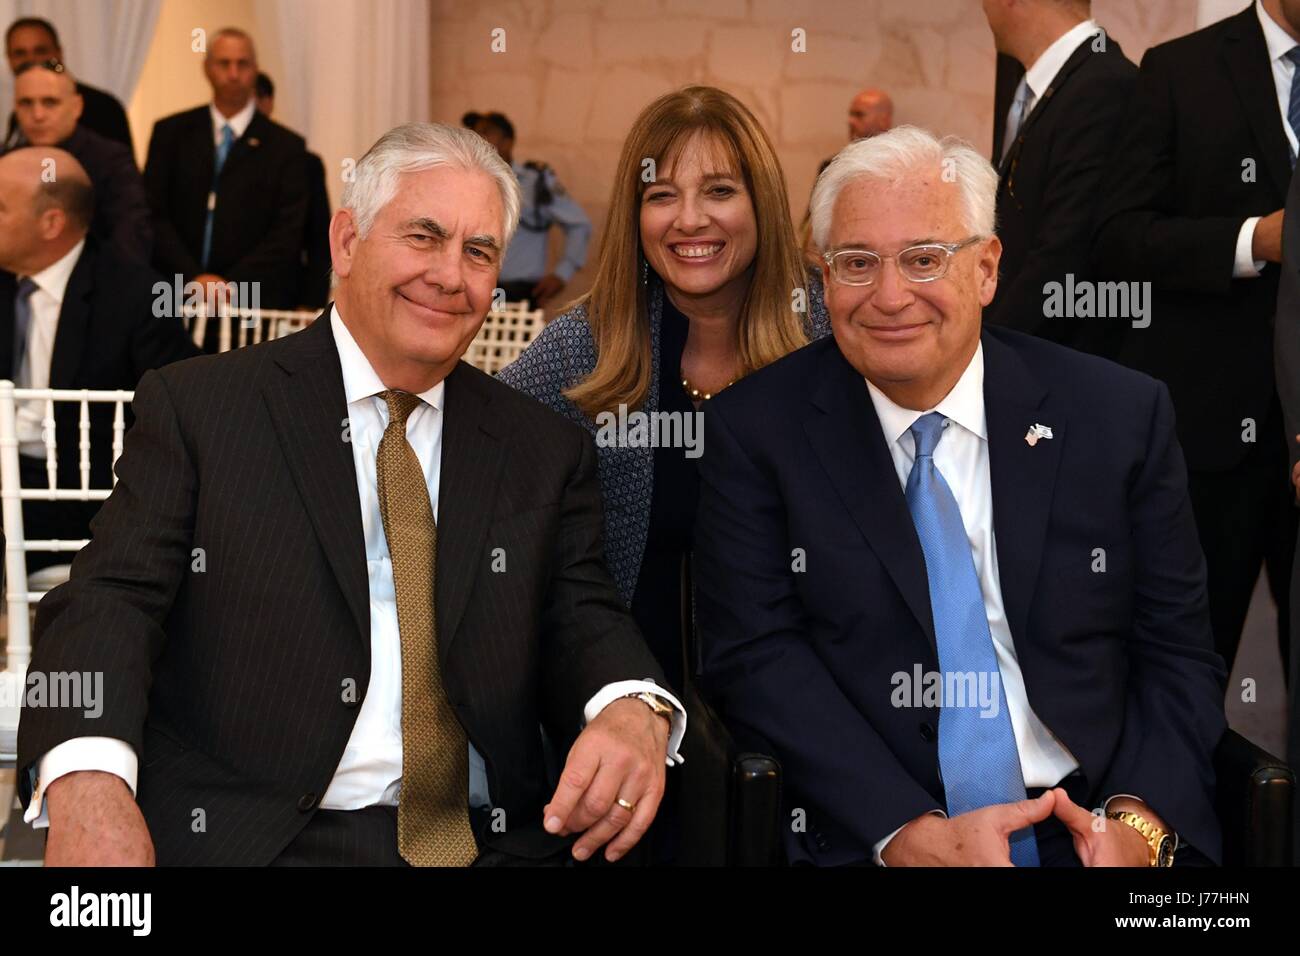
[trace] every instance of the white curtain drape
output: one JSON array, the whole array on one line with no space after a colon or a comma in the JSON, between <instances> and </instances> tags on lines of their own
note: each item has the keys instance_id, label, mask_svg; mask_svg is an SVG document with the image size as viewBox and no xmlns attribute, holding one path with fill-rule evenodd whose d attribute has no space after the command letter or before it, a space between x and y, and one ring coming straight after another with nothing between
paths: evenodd
<instances>
[{"instance_id":1,"label":"white curtain drape","mask_svg":"<svg viewBox=\"0 0 1300 956\"><path fill-rule=\"evenodd\" d=\"M262 0L254 7L260 37L274 41L280 64L276 81L276 119L305 135L310 148L324 158L332 206L337 206L345 161L356 161L381 134L399 123L429 120L430 13L428 0Z\"/></svg>"},{"instance_id":2,"label":"white curtain drape","mask_svg":"<svg viewBox=\"0 0 1300 956\"><path fill-rule=\"evenodd\" d=\"M50 21L58 31L67 65L78 79L112 93L126 106L131 99L152 39L162 0L0 0L0 29L22 16L37 16ZM12 107L12 76L6 65L0 68L0 108L6 116Z\"/></svg>"}]
</instances>

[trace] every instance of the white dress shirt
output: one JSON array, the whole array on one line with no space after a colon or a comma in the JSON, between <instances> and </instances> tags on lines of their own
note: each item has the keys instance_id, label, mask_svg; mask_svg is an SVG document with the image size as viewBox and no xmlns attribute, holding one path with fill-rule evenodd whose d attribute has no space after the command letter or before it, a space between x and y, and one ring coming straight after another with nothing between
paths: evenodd
<instances>
[{"instance_id":1,"label":"white dress shirt","mask_svg":"<svg viewBox=\"0 0 1300 956\"><path fill-rule=\"evenodd\" d=\"M1254 7L1264 35L1283 128L1293 154L1297 152L1300 141L1288 118L1291 85L1295 67L1285 55L1298 44L1267 13L1260 2L1256 0ZM1253 234L1260 217L1254 216L1246 219L1239 231L1234 258L1233 278L1249 278L1258 276L1266 263L1264 260L1255 260L1252 255Z\"/></svg>"},{"instance_id":2,"label":"white dress shirt","mask_svg":"<svg viewBox=\"0 0 1300 956\"><path fill-rule=\"evenodd\" d=\"M244 134L255 115L256 107L256 101L254 97L250 97L248 103L238 112L234 116L227 118L220 112L214 104L209 104L209 109L213 124L213 135L214 147L220 145L222 140L221 129L223 125L228 125L232 128L234 141L239 140Z\"/></svg>"},{"instance_id":3,"label":"white dress shirt","mask_svg":"<svg viewBox=\"0 0 1300 956\"><path fill-rule=\"evenodd\" d=\"M1091 41L1102 30L1094 20L1088 19L1072 27L1053 42L1026 71L1021 82L1027 89L1027 96L1014 131L1011 125L1011 119L1015 109L1014 99L1005 119L1005 130L1002 160L1011 149L1015 136L1024 126L1035 105L1051 85L1066 62L1083 43Z\"/></svg>"},{"instance_id":4,"label":"white dress shirt","mask_svg":"<svg viewBox=\"0 0 1300 956\"><path fill-rule=\"evenodd\" d=\"M377 492L376 453L388 420L387 403L378 395L386 388L333 307L329 319L340 357L363 526L369 590L371 668L368 687L347 745L319 806L324 809L355 809L375 804L396 804L399 800L402 771L401 696L401 649L394 584ZM137 778L137 757L128 743L112 738L76 738L52 748L40 761L33 797L24 818L38 828L49 824L43 805L44 788L60 776L75 770L103 770L121 776L135 793ZM435 521L438 516L444 382L419 395L422 401L407 418L406 433L424 471ZM682 762L679 749L687 723L683 706L672 694L650 680L628 680L605 686L584 707L584 717L589 723L609 702L629 694L649 691L671 702L675 710L666 757L668 765ZM490 805L484 761L470 744L470 798L471 806Z\"/></svg>"},{"instance_id":5,"label":"white dress shirt","mask_svg":"<svg viewBox=\"0 0 1300 956\"><path fill-rule=\"evenodd\" d=\"M1066 62L1085 41L1089 42L1102 30L1095 20L1089 19L1076 25L1056 39L1026 71L1024 77L1029 90L1029 98L1020 122L1022 127L1037 102L1051 85Z\"/></svg>"},{"instance_id":6,"label":"white dress shirt","mask_svg":"<svg viewBox=\"0 0 1300 956\"><path fill-rule=\"evenodd\" d=\"M1001 592L995 536L984 395L984 363L981 343L957 384L934 409L952 421L935 448L933 459L956 499L968 538L983 597L989 627L999 667L1001 681L1026 787L1052 787L1079 767L1078 762L1033 712L1028 699ZM909 410L896 404L868 380L869 392L900 482L904 490L914 461L914 444L909 428L928 411ZM880 853L898 830L875 845L875 862L881 863Z\"/></svg>"},{"instance_id":7,"label":"white dress shirt","mask_svg":"<svg viewBox=\"0 0 1300 956\"><path fill-rule=\"evenodd\" d=\"M32 388L47 388L60 314L68 282L84 248L84 238L59 260L29 277L36 286L29 299L30 315L26 344L29 377L24 386ZM21 454L44 460L47 452L41 435L46 403L39 401L24 401L16 408L16 422ZM23 357L14 355L15 375Z\"/></svg>"}]
</instances>

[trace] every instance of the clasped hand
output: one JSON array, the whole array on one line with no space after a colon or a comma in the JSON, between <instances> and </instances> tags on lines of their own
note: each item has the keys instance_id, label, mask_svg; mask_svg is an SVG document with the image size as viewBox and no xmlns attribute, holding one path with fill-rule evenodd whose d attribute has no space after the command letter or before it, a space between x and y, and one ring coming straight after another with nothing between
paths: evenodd
<instances>
[{"instance_id":1,"label":"clasped hand","mask_svg":"<svg viewBox=\"0 0 1300 956\"><path fill-rule=\"evenodd\" d=\"M1036 798L989 806L950 818L927 814L910 822L885 847L881 857L887 866L1010 866L1010 835L1055 815L1071 833L1076 854L1085 866L1148 866L1150 849L1141 834L1126 824L1101 817L1076 805L1062 788L1054 788ZM1141 807L1143 814L1153 816L1147 808Z\"/></svg>"}]
</instances>

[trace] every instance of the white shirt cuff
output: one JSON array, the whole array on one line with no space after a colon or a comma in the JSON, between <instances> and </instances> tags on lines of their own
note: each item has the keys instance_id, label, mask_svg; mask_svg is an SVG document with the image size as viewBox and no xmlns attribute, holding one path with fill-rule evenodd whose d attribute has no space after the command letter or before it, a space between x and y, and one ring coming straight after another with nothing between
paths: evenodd
<instances>
[{"instance_id":1,"label":"white shirt cuff","mask_svg":"<svg viewBox=\"0 0 1300 956\"><path fill-rule=\"evenodd\" d=\"M671 766L685 762L678 751L685 733L686 714L683 706L677 698L651 679L619 681L606 685L589 700L584 709L584 725L592 720L609 704L618 699L640 693L650 693L668 702L674 709L665 763Z\"/></svg>"},{"instance_id":2,"label":"white shirt cuff","mask_svg":"<svg viewBox=\"0 0 1300 956\"><path fill-rule=\"evenodd\" d=\"M1261 217L1249 217L1243 223L1238 235L1234 259L1233 278L1249 278L1258 277L1265 264L1265 260L1253 260L1252 253L1253 235L1256 225Z\"/></svg>"},{"instance_id":3,"label":"white shirt cuff","mask_svg":"<svg viewBox=\"0 0 1300 956\"><path fill-rule=\"evenodd\" d=\"M118 738L89 736L70 739L52 748L38 761L33 784L33 794L23 819L35 828L49 827L48 811L44 804L44 791L55 779L70 773L80 771L101 771L115 774L124 780L135 796L138 774L138 756L130 745Z\"/></svg>"},{"instance_id":4,"label":"white shirt cuff","mask_svg":"<svg viewBox=\"0 0 1300 956\"><path fill-rule=\"evenodd\" d=\"M887 866L882 857L882 851L895 836L908 824L906 823L881 840L876 843L873 848L873 860L876 865L883 867ZM947 818L946 812L937 809L928 812L935 815ZM909 824L914 821L908 821Z\"/></svg>"}]
</instances>

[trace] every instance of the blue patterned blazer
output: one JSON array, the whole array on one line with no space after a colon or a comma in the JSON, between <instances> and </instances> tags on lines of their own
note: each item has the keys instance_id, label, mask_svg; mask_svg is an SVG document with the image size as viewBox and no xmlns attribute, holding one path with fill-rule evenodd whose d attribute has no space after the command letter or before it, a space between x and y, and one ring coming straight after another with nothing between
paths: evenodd
<instances>
[{"instance_id":1,"label":"blue patterned blazer","mask_svg":"<svg viewBox=\"0 0 1300 956\"><path fill-rule=\"evenodd\" d=\"M648 536L653 487L653 447L597 446L598 464L605 509L604 543L608 568L624 600L630 607ZM596 435L596 424L562 393L592 372L598 358L583 304L555 318L516 361L500 371L499 379L536 399ZM651 377L644 412L659 410L660 378L659 374L663 287L652 275L648 304L651 335ZM807 333L812 341L830 334L830 321L825 306L820 273L809 272Z\"/></svg>"}]
</instances>

